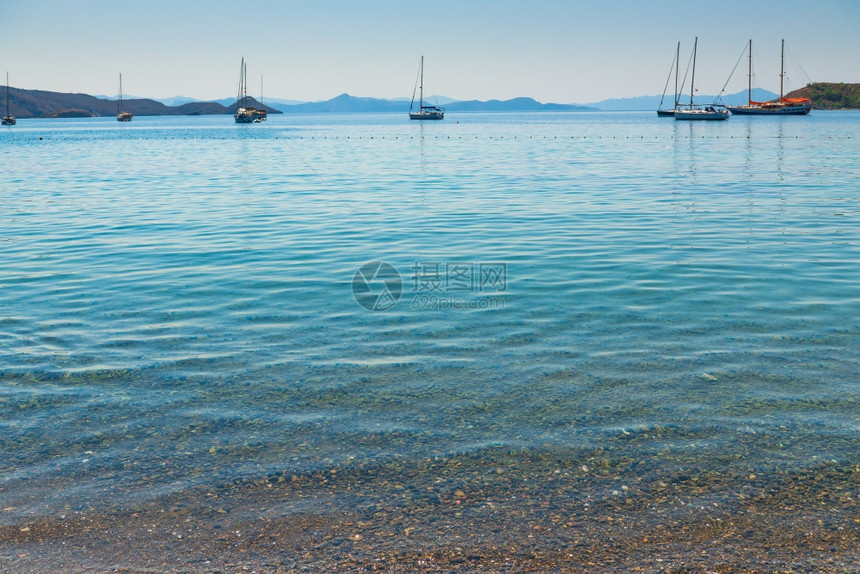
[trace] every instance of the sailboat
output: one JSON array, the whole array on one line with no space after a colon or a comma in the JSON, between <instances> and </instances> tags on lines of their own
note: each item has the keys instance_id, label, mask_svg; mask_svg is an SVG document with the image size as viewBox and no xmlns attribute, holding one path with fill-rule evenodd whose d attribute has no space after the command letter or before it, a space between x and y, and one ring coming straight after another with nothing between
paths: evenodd
<instances>
[{"instance_id":1,"label":"sailboat","mask_svg":"<svg viewBox=\"0 0 860 574\"><path fill-rule=\"evenodd\" d=\"M133 115L129 112L123 111L122 88L122 77L120 72L119 79L119 91L117 105L117 114L116 119L121 122L128 122L132 120Z\"/></svg>"},{"instance_id":2,"label":"sailboat","mask_svg":"<svg viewBox=\"0 0 860 574\"><path fill-rule=\"evenodd\" d=\"M680 42L677 43L676 55L671 69L670 67L670 75L667 79L657 112L658 117L674 117L674 113L678 106L679 95L678 90L678 75L680 46ZM674 68L675 74L674 107L669 110L662 109L663 103L671 74L673 68Z\"/></svg>"},{"instance_id":3,"label":"sailboat","mask_svg":"<svg viewBox=\"0 0 860 574\"><path fill-rule=\"evenodd\" d=\"M3 125L16 125L16 118L10 113L9 96L9 77L7 71L6 86L6 113L0 121Z\"/></svg>"},{"instance_id":4,"label":"sailboat","mask_svg":"<svg viewBox=\"0 0 860 574\"><path fill-rule=\"evenodd\" d=\"M413 111L414 99L414 90L411 103L409 116L411 120L439 120L444 119L444 108L436 106L427 106L423 104L423 80L424 58L422 55L420 62L419 73L419 106L418 111Z\"/></svg>"},{"instance_id":5,"label":"sailboat","mask_svg":"<svg viewBox=\"0 0 860 574\"><path fill-rule=\"evenodd\" d=\"M731 114L723 105L711 104L705 107L696 106L693 101L695 88L695 70L697 46L697 36L694 43L691 82L690 103L684 107L677 106L674 114L675 120L727 120Z\"/></svg>"},{"instance_id":6,"label":"sailboat","mask_svg":"<svg viewBox=\"0 0 860 574\"><path fill-rule=\"evenodd\" d=\"M252 123L256 120L255 115L256 109L248 106L248 101L246 81L246 65L242 57L240 72L240 77L239 90L237 98L237 110L234 116L235 123Z\"/></svg>"},{"instance_id":7,"label":"sailboat","mask_svg":"<svg viewBox=\"0 0 860 574\"><path fill-rule=\"evenodd\" d=\"M266 121L267 119L267 111L264 109L255 109L253 113L254 113L255 122ZM259 102L262 107L263 105L263 77L261 74L261 85L260 100Z\"/></svg>"},{"instance_id":8,"label":"sailboat","mask_svg":"<svg viewBox=\"0 0 860 574\"><path fill-rule=\"evenodd\" d=\"M765 102L760 102L751 100L752 80L752 42L750 38L749 43L748 104L741 106L732 106L728 108L732 114L751 115L807 115L811 110L811 101L807 98L785 98L783 93L785 72L784 61L784 39L782 39L780 77L780 94L778 99Z\"/></svg>"}]
</instances>

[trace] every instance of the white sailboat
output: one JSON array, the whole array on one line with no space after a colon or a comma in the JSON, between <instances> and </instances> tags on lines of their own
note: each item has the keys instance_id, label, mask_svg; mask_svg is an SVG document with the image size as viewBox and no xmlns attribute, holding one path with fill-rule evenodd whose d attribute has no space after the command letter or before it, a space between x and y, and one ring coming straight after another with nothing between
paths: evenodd
<instances>
[{"instance_id":1,"label":"white sailboat","mask_svg":"<svg viewBox=\"0 0 860 574\"><path fill-rule=\"evenodd\" d=\"M674 113L675 120L727 120L730 115L729 111L724 106L717 104L711 104L704 107L698 106L694 104L695 78L695 69L697 45L697 36L694 43L691 82L690 103L682 106L678 104Z\"/></svg>"},{"instance_id":2,"label":"white sailboat","mask_svg":"<svg viewBox=\"0 0 860 574\"><path fill-rule=\"evenodd\" d=\"M248 106L248 101L246 79L246 65L242 57L240 72L239 92L237 98L237 110L234 116L235 123L253 123L255 120L255 115L256 109Z\"/></svg>"},{"instance_id":3,"label":"white sailboat","mask_svg":"<svg viewBox=\"0 0 860 574\"><path fill-rule=\"evenodd\" d=\"M6 78L6 113L0 121L1 125L16 125L16 118L10 113L9 96L9 77L7 71Z\"/></svg>"},{"instance_id":4,"label":"white sailboat","mask_svg":"<svg viewBox=\"0 0 860 574\"><path fill-rule=\"evenodd\" d=\"M121 122L128 122L132 120L133 116L131 113L123 110L122 87L122 77L120 72L119 79L119 91L117 103L117 120Z\"/></svg>"},{"instance_id":5,"label":"white sailboat","mask_svg":"<svg viewBox=\"0 0 860 574\"><path fill-rule=\"evenodd\" d=\"M437 106L428 106L423 104L423 80L424 58L422 55L420 62L419 73L419 104L418 111L413 111L414 99L414 90L410 107L410 111L409 116L411 120L439 120L444 119L444 108Z\"/></svg>"}]
</instances>

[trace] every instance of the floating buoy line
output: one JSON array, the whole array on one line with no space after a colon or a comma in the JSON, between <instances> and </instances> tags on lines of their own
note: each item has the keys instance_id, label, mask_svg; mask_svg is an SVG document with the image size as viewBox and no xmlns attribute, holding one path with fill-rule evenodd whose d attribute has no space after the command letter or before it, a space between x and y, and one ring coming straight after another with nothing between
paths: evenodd
<instances>
[{"instance_id":1,"label":"floating buoy line","mask_svg":"<svg viewBox=\"0 0 860 574\"><path fill-rule=\"evenodd\" d=\"M733 135L657 136L549 136L416 136L299 136L239 137L206 137L197 135L186 137L141 137L130 139L80 137L76 138L60 137L48 137L47 141L91 141L99 139L103 141L153 141L186 140L238 141L299 140L364 140L465 140L470 141L479 140L496 141L527 140L608 140L653 141L734 139L777 140L781 139L788 140L807 139L800 136L737 136ZM852 139L850 135L843 136L827 136L828 140ZM45 136L33 137L40 141L45 141Z\"/></svg>"}]
</instances>

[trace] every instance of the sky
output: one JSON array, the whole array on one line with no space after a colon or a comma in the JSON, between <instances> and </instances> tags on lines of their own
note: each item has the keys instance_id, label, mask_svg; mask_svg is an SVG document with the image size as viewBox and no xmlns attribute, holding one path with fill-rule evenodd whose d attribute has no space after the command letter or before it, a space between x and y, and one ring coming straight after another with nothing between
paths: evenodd
<instances>
[{"instance_id":1,"label":"sky","mask_svg":"<svg viewBox=\"0 0 860 574\"><path fill-rule=\"evenodd\" d=\"M753 40L755 85L779 91L779 40L786 39L787 88L799 88L812 81L860 83L860 0L757 0L722 0L716 3L627 0L580 1L576 0L445 0L409 2L388 0L256 0L252 2L213 0L0 0L4 24L0 33L0 74L8 70L12 87L116 96L120 72L125 96L164 98L180 95L203 100L227 98L237 94L241 57L247 61L250 95L259 96L262 76L264 97L308 101L326 100L342 93L367 97L392 98L412 96L420 57L425 56L425 92L462 100L508 99L527 95L543 102L580 103L662 93L679 40L681 44L682 72L698 35L697 88L703 94L716 94L731 76L728 93L746 89L746 60L731 74L749 38Z\"/></svg>"}]
</instances>

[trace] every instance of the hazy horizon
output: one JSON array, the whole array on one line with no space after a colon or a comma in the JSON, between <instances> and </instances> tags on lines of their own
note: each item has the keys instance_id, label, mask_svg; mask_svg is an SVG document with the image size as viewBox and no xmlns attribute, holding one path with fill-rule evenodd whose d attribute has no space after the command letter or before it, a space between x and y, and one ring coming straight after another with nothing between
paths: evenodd
<instances>
[{"instance_id":1,"label":"hazy horizon","mask_svg":"<svg viewBox=\"0 0 860 574\"><path fill-rule=\"evenodd\" d=\"M441 0L419 14L389 0L354 2L331 0L310 4L261 0L253 6L260 19L239 21L244 13L226 1L176 3L157 0L145 4L97 0L70 5L56 0L32 0L3 7L7 25L0 40L0 73L10 72L10 84L16 88L108 95L117 93L118 73L123 73L123 93L163 100L180 96L211 102L236 94L241 57L248 63L249 95L259 98L262 75L264 99L322 102L345 92L358 97L393 99L411 97L421 55L425 55L425 92L460 100L482 100L530 97L542 102L581 104L662 93L678 40L681 44L681 71L685 69L695 36L700 37L695 84L700 93L715 94L724 86L749 39L753 38L754 86L779 92L779 42L785 37L787 65L786 92L813 82L860 82L860 46L854 32L860 25L860 5L848 0L824 0L812 10L800 0L784 0L777 15L767 5L728 0L704 20L701 9L689 10L681 2L664 2L658 6L623 0L600 4L543 0L531 3ZM745 60L733 74L727 93L746 89Z\"/></svg>"},{"instance_id":2,"label":"hazy horizon","mask_svg":"<svg viewBox=\"0 0 860 574\"><path fill-rule=\"evenodd\" d=\"M359 96L344 92L323 100L301 101L283 98L265 96L262 103L276 102L282 105L295 105L319 103L324 103L344 95L357 98L363 98L378 99L382 101L397 102L410 102L410 97L376 98L372 96ZM124 94L123 100L148 99L164 103L171 102L166 105L180 105L185 102L224 102L229 99L231 103L235 100L235 96L205 100L200 100L179 94L162 98L150 98L146 96ZM618 98L607 98L591 102L549 102L537 100L541 104L575 105L584 106L609 101L634 100L654 98L660 98L661 94L643 94ZM438 95L425 95L425 100L431 101L437 98L440 105L446 105L454 103L465 103L476 100L456 100L440 94ZM117 99L117 95L99 94L86 94L97 98L112 101ZM724 94L723 97L746 93L746 87L742 90ZM718 94L705 94L697 93L697 97L707 98ZM507 99L522 98L531 98L527 94ZM753 86L753 92L764 89ZM498 97L480 101L499 100ZM249 97L257 98L249 93Z\"/></svg>"}]
</instances>

